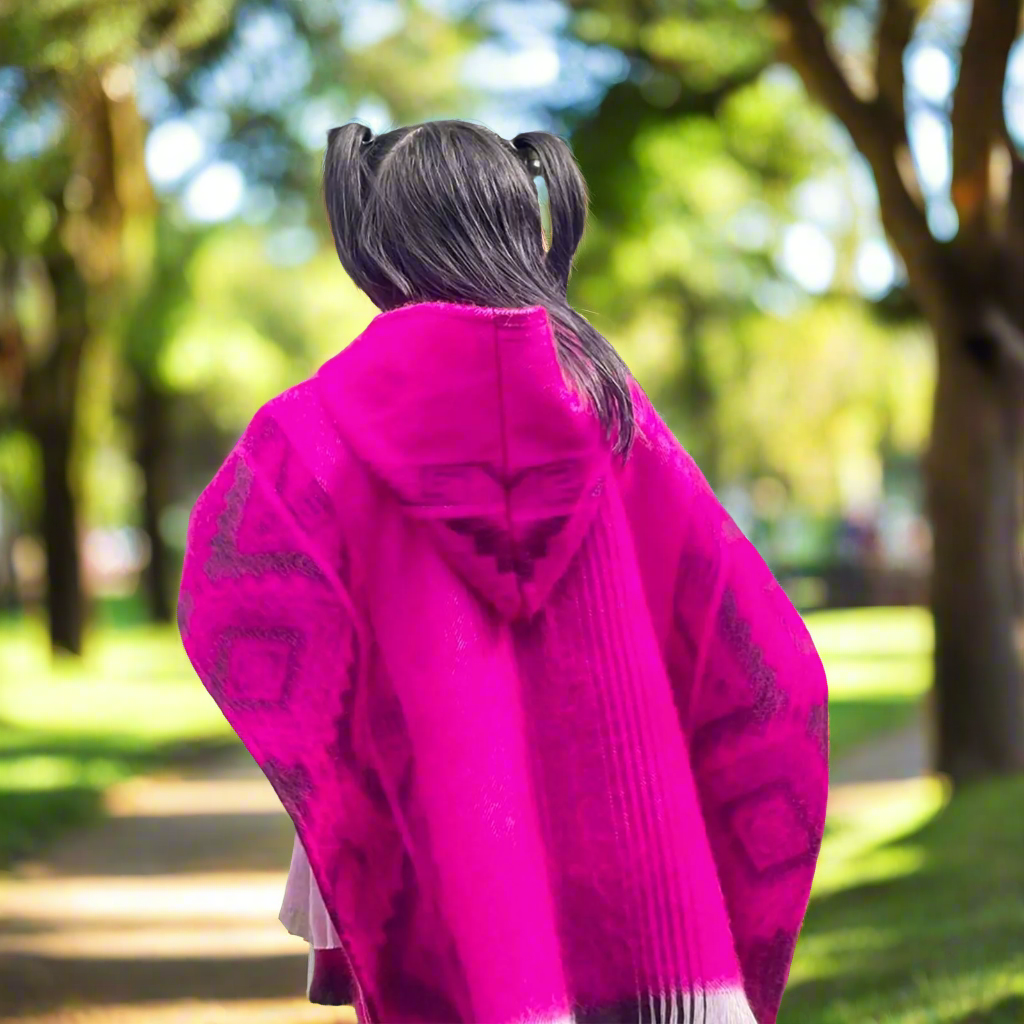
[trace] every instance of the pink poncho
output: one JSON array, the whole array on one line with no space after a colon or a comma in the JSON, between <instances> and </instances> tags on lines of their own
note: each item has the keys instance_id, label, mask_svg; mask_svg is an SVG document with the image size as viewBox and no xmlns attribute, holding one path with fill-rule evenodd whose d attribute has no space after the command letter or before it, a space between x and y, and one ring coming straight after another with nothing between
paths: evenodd
<instances>
[{"instance_id":1,"label":"pink poncho","mask_svg":"<svg viewBox=\"0 0 1024 1024\"><path fill-rule=\"evenodd\" d=\"M770 1024L776 1019L820 846L827 794L827 691L822 667L801 618L638 387L634 389L639 438L625 466L613 460L595 417L564 383L544 308L500 310L424 302L384 313L314 376L263 407L198 501L190 521L179 609L181 636L196 671L287 809L340 944L329 988L356 1005L362 1022L639 1022Z\"/></svg>"}]
</instances>

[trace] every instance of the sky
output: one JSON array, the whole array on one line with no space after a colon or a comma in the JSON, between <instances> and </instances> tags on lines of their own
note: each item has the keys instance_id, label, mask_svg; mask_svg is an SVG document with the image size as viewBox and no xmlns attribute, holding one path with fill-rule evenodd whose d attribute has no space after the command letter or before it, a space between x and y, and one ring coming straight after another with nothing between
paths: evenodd
<instances>
[{"instance_id":1,"label":"sky","mask_svg":"<svg viewBox=\"0 0 1024 1024\"><path fill-rule=\"evenodd\" d=\"M477 115L506 138L536 125L545 99L588 101L626 73L625 59L611 48L574 46L558 36L566 18L564 5L546 0L516 4L500 3L490 5L490 20L502 42L484 42L468 54L463 70L466 83L490 91L491 103ZM951 170L948 120L942 112L956 81L956 68L940 42L944 34L963 30L957 0L938 0L936 18L920 30L905 59L909 140L926 200L929 223L937 238L950 238L957 230L956 215L949 198ZM210 112L166 119L152 128L147 145L147 165L157 188L181 191L184 210L195 221L212 222L236 216L248 200L244 175L236 165L216 155L227 126ZM212 101L241 93L271 106L299 93L309 78L309 60L302 41L286 38L286 26L269 14L249 19L240 32L244 53L214 74L206 84ZM842 226L835 222L835 211L848 206L838 182L826 180L804 184L794 198L796 220L784 234L778 254L779 266L809 293L825 292L833 282L838 260L829 234ZM857 285L869 298L886 294L901 270L879 228L863 240L854 262ZM360 0L345 25L346 44L366 47L402 28L401 6L388 0ZM1024 43L1018 42L1011 57L1006 93L1007 115L1012 134L1024 143ZM347 119L344 112L312 107L305 112L297 128L309 148L320 148L326 127ZM861 201L870 214L876 203L870 173L855 153L850 168ZM379 103L365 102L348 113L379 131L390 127L389 111ZM429 0L429 4L450 13L465 0Z\"/></svg>"}]
</instances>

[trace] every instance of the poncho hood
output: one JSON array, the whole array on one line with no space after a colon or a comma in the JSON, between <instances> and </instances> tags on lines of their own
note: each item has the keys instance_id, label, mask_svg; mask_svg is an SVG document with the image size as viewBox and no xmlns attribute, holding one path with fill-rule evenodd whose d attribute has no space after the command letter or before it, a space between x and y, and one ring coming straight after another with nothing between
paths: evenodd
<instances>
[{"instance_id":1,"label":"poncho hood","mask_svg":"<svg viewBox=\"0 0 1024 1024\"><path fill-rule=\"evenodd\" d=\"M476 592L509 620L536 613L566 568L590 525L610 465L610 446L593 412L565 380L557 359L551 321L543 306L506 310L427 302L380 313L360 336L321 369L319 379L326 404L351 450L396 494L408 515L422 522L446 560Z\"/></svg>"}]
</instances>

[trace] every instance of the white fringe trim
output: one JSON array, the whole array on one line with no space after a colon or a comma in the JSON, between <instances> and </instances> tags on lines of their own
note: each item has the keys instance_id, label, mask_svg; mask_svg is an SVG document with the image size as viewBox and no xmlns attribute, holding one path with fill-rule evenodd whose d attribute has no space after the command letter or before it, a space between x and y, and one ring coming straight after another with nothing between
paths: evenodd
<instances>
[{"instance_id":1,"label":"white fringe trim","mask_svg":"<svg viewBox=\"0 0 1024 1024\"><path fill-rule=\"evenodd\" d=\"M737 987L703 990L671 990L666 992L638 994L636 1004L635 1015L615 1024L757 1024L743 990ZM577 1017L560 1015L556 1017L531 1016L518 1020L514 1024L578 1024Z\"/></svg>"},{"instance_id":2,"label":"white fringe trim","mask_svg":"<svg viewBox=\"0 0 1024 1024\"><path fill-rule=\"evenodd\" d=\"M717 989L685 991L675 990L656 994L648 992L646 1012L638 999L637 1024L757 1024L743 990L735 987ZM629 1021L622 1024L633 1024Z\"/></svg>"}]
</instances>

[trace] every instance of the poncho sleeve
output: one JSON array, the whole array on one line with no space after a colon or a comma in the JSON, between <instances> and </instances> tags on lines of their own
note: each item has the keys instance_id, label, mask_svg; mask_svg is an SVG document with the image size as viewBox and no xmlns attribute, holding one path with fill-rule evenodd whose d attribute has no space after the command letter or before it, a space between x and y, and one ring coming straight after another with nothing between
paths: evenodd
<instances>
[{"instance_id":1,"label":"poncho sleeve","mask_svg":"<svg viewBox=\"0 0 1024 1024\"><path fill-rule=\"evenodd\" d=\"M332 557L330 498L303 465L270 414L261 411L199 498L190 516L178 608L178 621L184 648L199 678L270 783L294 825L322 891L331 893L334 867L329 852L345 823L336 820L343 802L341 771L330 761L356 645L353 607ZM356 998L350 969L329 984L345 1003ZM332 961L336 975L345 959L339 952Z\"/></svg>"},{"instance_id":2,"label":"poncho sleeve","mask_svg":"<svg viewBox=\"0 0 1024 1024\"><path fill-rule=\"evenodd\" d=\"M828 780L827 685L823 667L801 618L753 545L746 539L702 480L695 503L694 526L681 562L675 600L677 630L684 634L685 676L676 679L687 714L691 759L706 827L728 911L745 988L759 1024L775 1023L791 966L795 944L805 914L824 827Z\"/></svg>"}]
</instances>

